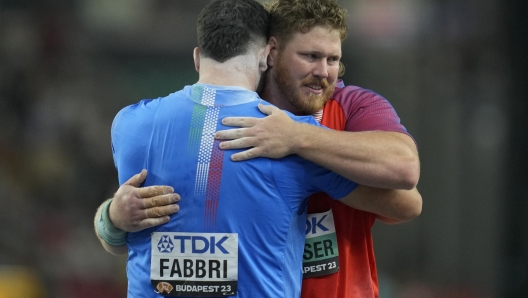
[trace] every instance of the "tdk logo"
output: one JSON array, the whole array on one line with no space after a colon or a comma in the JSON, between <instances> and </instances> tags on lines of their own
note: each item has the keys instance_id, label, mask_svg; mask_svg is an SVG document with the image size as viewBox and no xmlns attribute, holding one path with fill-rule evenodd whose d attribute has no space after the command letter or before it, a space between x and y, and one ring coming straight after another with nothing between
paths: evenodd
<instances>
[{"instance_id":1,"label":"tdk logo","mask_svg":"<svg viewBox=\"0 0 528 298\"><path fill-rule=\"evenodd\" d=\"M322 223L327 216L328 215L325 215L319 219L314 216L306 220L306 235L310 234L316 234L318 230L319 229L323 232L330 230L322 224Z\"/></svg>"},{"instance_id":2,"label":"tdk logo","mask_svg":"<svg viewBox=\"0 0 528 298\"><path fill-rule=\"evenodd\" d=\"M171 241L170 236L166 235L162 235L157 245L159 252L167 253L171 253L173 251L174 247L172 240Z\"/></svg>"},{"instance_id":3,"label":"tdk logo","mask_svg":"<svg viewBox=\"0 0 528 298\"><path fill-rule=\"evenodd\" d=\"M229 239L226 235L217 241L215 236L206 237L202 236L179 236L179 235L172 238L176 241L174 242L180 241L180 253L185 254L187 248L191 253L196 254L210 253L211 254L219 253L220 252L224 254L229 254L229 251L222 246L225 241Z\"/></svg>"}]
</instances>

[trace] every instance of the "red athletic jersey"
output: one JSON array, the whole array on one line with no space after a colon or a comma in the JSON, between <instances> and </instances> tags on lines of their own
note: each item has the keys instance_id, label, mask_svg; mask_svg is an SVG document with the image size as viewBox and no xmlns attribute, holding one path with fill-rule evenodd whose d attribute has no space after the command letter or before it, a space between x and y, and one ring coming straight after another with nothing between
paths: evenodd
<instances>
[{"instance_id":1,"label":"red athletic jersey","mask_svg":"<svg viewBox=\"0 0 528 298\"><path fill-rule=\"evenodd\" d=\"M374 214L354 209L332 199L323 193L312 195L309 201L308 208L308 213L318 213L327 211L331 208L333 213L337 238L340 263L340 272L324 276L303 279L301 298L379 298L378 281L371 229L376 219ZM371 91L355 86L344 86L340 81L331 99L325 104L321 123L330 128L338 130L355 131L362 131L379 130L400 132L408 134L404 126L400 124L400 120L392 106L385 98Z\"/></svg>"}]
</instances>

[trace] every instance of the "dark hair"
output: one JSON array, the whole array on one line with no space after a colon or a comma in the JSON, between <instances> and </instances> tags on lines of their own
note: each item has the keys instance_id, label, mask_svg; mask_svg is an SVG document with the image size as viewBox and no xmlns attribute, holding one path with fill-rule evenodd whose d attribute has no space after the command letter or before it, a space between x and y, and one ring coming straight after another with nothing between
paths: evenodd
<instances>
[{"instance_id":1,"label":"dark hair","mask_svg":"<svg viewBox=\"0 0 528 298\"><path fill-rule=\"evenodd\" d=\"M197 26L198 46L202 55L206 57L211 58L221 63L231 58L245 53L248 49L249 44L253 42L261 42L266 43L268 38L269 13L265 9L262 4L254 0L214 0L203 9L198 18Z\"/></svg>"}]
</instances>

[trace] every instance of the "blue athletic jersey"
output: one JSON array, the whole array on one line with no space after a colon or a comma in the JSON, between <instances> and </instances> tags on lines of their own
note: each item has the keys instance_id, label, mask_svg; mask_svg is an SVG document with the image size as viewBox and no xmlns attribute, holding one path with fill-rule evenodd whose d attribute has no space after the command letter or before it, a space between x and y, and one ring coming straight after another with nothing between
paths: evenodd
<instances>
[{"instance_id":1,"label":"blue athletic jersey","mask_svg":"<svg viewBox=\"0 0 528 298\"><path fill-rule=\"evenodd\" d=\"M196 84L162 98L142 101L121 110L115 118L112 127L112 147L120 185L144 168L149 171L144 185L170 185L181 196L180 209L167 224L133 233L128 233L127 242L129 250L127 269L129 297L161 297L165 295L216 297L299 297L302 277L302 260L306 222L306 205L308 196L317 192L324 192L338 200L354 190L357 184L294 154L278 160L258 158L242 162L231 162L230 155L241 150L220 150L214 136L215 131L231 128L221 125L221 119L228 116L265 117L257 108L258 103L269 105L255 93L241 88ZM295 120L319 126L312 116L299 117L288 114Z\"/></svg>"}]
</instances>

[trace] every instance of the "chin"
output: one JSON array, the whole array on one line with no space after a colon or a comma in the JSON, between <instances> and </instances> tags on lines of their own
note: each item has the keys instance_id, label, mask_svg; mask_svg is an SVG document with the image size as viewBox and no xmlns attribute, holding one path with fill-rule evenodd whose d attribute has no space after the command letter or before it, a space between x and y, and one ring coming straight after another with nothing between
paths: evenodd
<instances>
[{"instance_id":1,"label":"chin","mask_svg":"<svg viewBox=\"0 0 528 298\"><path fill-rule=\"evenodd\" d=\"M322 109L327 100L317 99L317 102L314 102L314 99L308 99L309 102L298 103L295 105L296 109L300 111L304 114L307 115L311 115Z\"/></svg>"}]
</instances>

